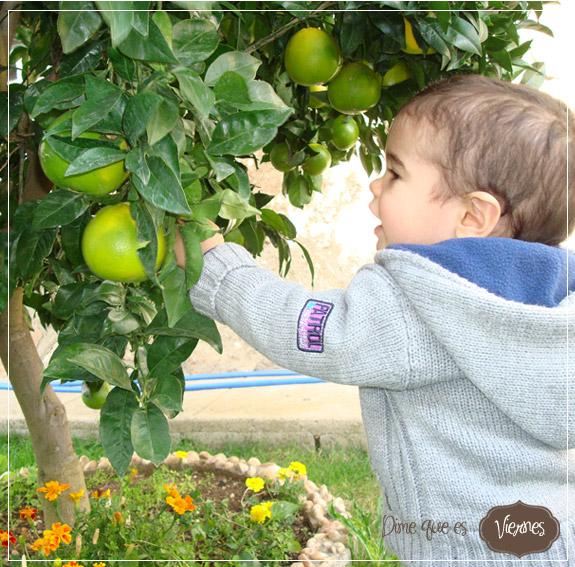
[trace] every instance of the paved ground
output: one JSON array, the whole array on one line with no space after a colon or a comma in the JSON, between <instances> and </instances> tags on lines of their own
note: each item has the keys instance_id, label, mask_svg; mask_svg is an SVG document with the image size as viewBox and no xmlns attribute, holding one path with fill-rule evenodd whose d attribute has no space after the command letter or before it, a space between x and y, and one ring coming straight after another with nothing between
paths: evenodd
<instances>
[{"instance_id":1,"label":"paved ground","mask_svg":"<svg viewBox=\"0 0 575 567\"><path fill-rule=\"evenodd\" d=\"M294 442L311 447L319 445L324 447L336 444L365 445L365 437L363 429L357 388L328 383L275 386L185 392L184 401L184 411L170 422L173 440L184 437L213 445L223 444L232 441L264 440L276 442ZM65 406L73 435L86 438L97 438L99 412L85 407L78 394L58 393ZM0 413L4 416L9 416L11 433L26 432L24 418L13 392L0 391ZM6 431L8 426L7 419L0 421L0 430Z\"/></svg>"}]
</instances>

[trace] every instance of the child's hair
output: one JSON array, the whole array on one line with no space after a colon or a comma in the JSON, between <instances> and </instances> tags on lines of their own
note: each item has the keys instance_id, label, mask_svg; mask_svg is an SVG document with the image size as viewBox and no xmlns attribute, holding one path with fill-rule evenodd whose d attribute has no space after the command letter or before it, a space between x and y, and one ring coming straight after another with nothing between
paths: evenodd
<instances>
[{"instance_id":1,"label":"child's hair","mask_svg":"<svg viewBox=\"0 0 575 567\"><path fill-rule=\"evenodd\" d=\"M395 119L401 121L407 119L421 128L416 139L418 154L439 168L442 174L435 200L446 200L455 195L462 196L476 190L486 191L497 197L502 209L500 223L504 224L506 235L513 238L556 246L567 238L575 227L575 129L571 111L566 104L534 88L476 74L457 74L429 85L401 108ZM568 219L568 204L572 212Z\"/></svg>"}]
</instances>

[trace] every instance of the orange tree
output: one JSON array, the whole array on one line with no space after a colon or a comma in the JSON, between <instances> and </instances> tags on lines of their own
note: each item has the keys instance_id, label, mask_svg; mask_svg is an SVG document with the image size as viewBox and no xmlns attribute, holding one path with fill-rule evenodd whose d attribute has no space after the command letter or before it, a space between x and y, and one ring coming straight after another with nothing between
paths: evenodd
<instances>
[{"instance_id":1,"label":"orange tree","mask_svg":"<svg viewBox=\"0 0 575 567\"><path fill-rule=\"evenodd\" d=\"M181 366L202 339L221 353L223 347L215 323L194 310L186 293L203 270L200 242L214 232L213 220L228 241L240 242L254 257L260 254L267 238L278 251L280 276L288 272L291 259L289 242L297 243L308 262L313 279L313 263L289 219L269 206L272 196L253 188L244 161L271 162L284 172L282 190L293 206L303 208L321 188L324 169L358 154L368 174L380 172L387 128L401 106L428 83L449 74L470 72L541 85L544 65L523 60L531 42L520 43L518 29L526 26L553 35L538 22L542 2L129 2L12 3L9 58L10 86L2 92L10 112L3 115L2 171L3 306L10 297L11 315L2 314L4 338L10 325L11 381L30 430L42 480L56 479L81 485L79 469L68 466L73 460L65 416L49 382L83 380L87 397L100 393L100 440L116 472L124 474L134 453L159 464L170 451L169 420L181 412L185 383ZM24 305L34 310L43 326L57 330L59 343L47 367L38 369L38 356L31 350ZM186 251L186 271L176 265L172 249L177 229L181 231ZM2 359L8 360L3 340ZM54 413L64 416L55 424Z\"/></svg>"}]
</instances>

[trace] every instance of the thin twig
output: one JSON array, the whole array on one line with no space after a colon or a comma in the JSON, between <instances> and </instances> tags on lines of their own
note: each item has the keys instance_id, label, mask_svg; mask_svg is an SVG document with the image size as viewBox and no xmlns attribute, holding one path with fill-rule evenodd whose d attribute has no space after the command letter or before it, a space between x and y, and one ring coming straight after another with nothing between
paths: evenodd
<instances>
[{"instance_id":1,"label":"thin twig","mask_svg":"<svg viewBox=\"0 0 575 567\"><path fill-rule=\"evenodd\" d=\"M271 34L261 39L254 43L244 51L249 54L257 50L285 34L290 29L299 23L311 17L319 12L323 11L330 6L338 3L333 1L326 1L321 4L314 10L304 17L299 19L297 16Z\"/></svg>"}]
</instances>

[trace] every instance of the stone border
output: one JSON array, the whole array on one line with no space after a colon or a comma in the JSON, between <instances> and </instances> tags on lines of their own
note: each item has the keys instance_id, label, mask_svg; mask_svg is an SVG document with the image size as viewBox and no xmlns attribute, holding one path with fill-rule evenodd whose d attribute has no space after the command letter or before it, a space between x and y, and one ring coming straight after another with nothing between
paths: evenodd
<instances>
[{"instance_id":1,"label":"stone border","mask_svg":"<svg viewBox=\"0 0 575 567\"><path fill-rule=\"evenodd\" d=\"M295 562L289 567L345 567L350 564L351 552L346 546L348 539L347 529L340 521L329 519L327 515L328 502L332 502L336 511L346 517L351 516L346 510L342 498L332 496L325 485L318 486L305 476L304 485L307 497L302 495L304 517L316 533L308 541ZM269 462L263 464L255 457L245 460L234 456L228 457L222 453L212 455L206 451L199 452L189 451L186 457L182 459L172 453L161 463L173 470L195 469L204 471L213 470L226 473L237 478L260 477L268 479L275 479L280 468L277 464ZM97 461L89 459L86 455L81 455L79 460L85 475L89 476L97 470L114 471L106 456ZM139 473L150 475L158 468L155 464L134 454L130 466L137 469Z\"/></svg>"}]
</instances>

